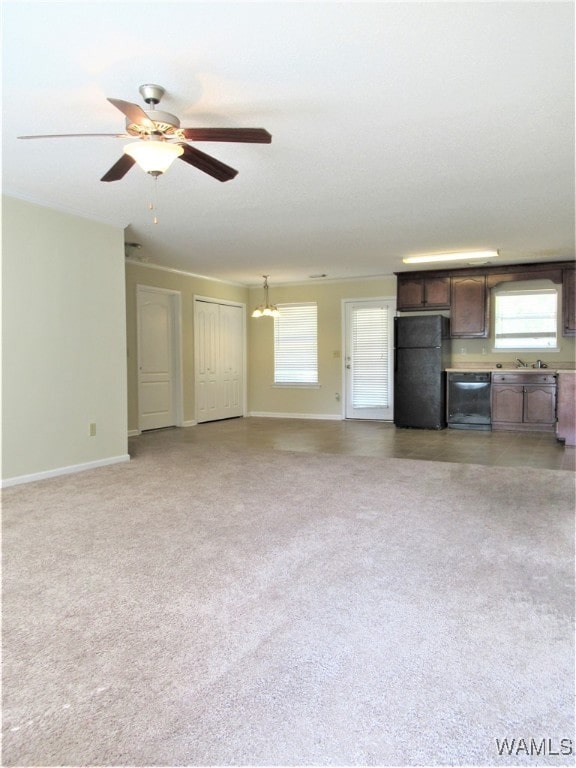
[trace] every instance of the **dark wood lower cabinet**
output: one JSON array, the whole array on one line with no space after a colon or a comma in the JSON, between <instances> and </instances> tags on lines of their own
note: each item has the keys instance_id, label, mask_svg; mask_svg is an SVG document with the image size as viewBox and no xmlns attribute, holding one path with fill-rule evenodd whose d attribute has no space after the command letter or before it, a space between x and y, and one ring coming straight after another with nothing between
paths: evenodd
<instances>
[{"instance_id":1,"label":"dark wood lower cabinet","mask_svg":"<svg viewBox=\"0 0 576 768\"><path fill-rule=\"evenodd\" d=\"M576 371L559 371L558 376L557 422L556 433L558 439L564 441L566 446L576 446Z\"/></svg>"},{"instance_id":2,"label":"dark wood lower cabinet","mask_svg":"<svg viewBox=\"0 0 576 768\"><path fill-rule=\"evenodd\" d=\"M552 374L512 374L493 374L491 399L492 423L492 430L533 431L555 432L556 420L556 376Z\"/></svg>"}]
</instances>

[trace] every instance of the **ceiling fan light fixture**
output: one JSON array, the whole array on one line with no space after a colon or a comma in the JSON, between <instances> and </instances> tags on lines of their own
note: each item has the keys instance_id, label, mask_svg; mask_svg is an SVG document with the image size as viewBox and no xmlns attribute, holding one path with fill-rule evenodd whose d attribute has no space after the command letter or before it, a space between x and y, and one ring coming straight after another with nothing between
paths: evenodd
<instances>
[{"instance_id":1,"label":"ceiling fan light fixture","mask_svg":"<svg viewBox=\"0 0 576 768\"><path fill-rule=\"evenodd\" d=\"M162 174L168 169L174 160L183 154L184 148L178 144L173 144L163 141L144 141L140 140L129 144L124 147L124 153L130 155L145 172L155 176Z\"/></svg>"},{"instance_id":2,"label":"ceiling fan light fixture","mask_svg":"<svg viewBox=\"0 0 576 768\"><path fill-rule=\"evenodd\" d=\"M403 263L411 264L415 263L440 262L445 261L466 261L480 259L484 261L499 256L498 250L484 250L482 251L454 252L445 253L427 254L406 257L402 259Z\"/></svg>"},{"instance_id":3,"label":"ceiling fan light fixture","mask_svg":"<svg viewBox=\"0 0 576 768\"><path fill-rule=\"evenodd\" d=\"M252 318L257 318L265 316L274 317L278 317L280 313L276 305L269 304L269 298L268 275L263 275L264 281L263 287L264 289L264 303L258 306L252 313Z\"/></svg>"}]
</instances>

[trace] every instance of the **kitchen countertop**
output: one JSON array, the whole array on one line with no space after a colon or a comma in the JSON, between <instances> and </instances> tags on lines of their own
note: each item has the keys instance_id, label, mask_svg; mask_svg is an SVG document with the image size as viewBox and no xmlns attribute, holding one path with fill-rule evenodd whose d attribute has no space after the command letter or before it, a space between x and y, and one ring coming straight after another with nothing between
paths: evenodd
<instances>
[{"instance_id":1,"label":"kitchen countertop","mask_svg":"<svg viewBox=\"0 0 576 768\"><path fill-rule=\"evenodd\" d=\"M468 372L477 373L475 372L490 373L550 373L554 374L560 371L565 372L576 372L576 371L567 369L545 368L519 368L507 367L497 368L494 366L489 366L483 367L470 365L472 366L468 366L455 368L445 368L446 372Z\"/></svg>"},{"instance_id":2,"label":"kitchen countertop","mask_svg":"<svg viewBox=\"0 0 576 768\"><path fill-rule=\"evenodd\" d=\"M516 368L503 366L502 368L498 368L494 365L465 365L458 368L445 368L446 373L576 373L576 369L563 367L561 368L553 368L549 366L548 368Z\"/></svg>"}]
</instances>

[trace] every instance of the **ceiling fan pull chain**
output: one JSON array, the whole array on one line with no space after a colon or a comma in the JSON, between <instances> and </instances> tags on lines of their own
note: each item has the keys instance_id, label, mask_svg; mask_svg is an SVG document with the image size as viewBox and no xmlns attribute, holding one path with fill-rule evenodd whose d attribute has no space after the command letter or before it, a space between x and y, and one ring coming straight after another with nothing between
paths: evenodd
<instances>
[{"instance_id":1,"label":"ceiling fan pull chain","mask_svg":"<svg viewBox=\"0 0 576 768\"><path fill-rule=\"evenodd\" d=\"M153 211L157 210L157 205L154 200L157 200L157 188L156 184L158 177L156 176L152 176L154 185L153 188L152 198L149 204L149 210L153 212ZM155 213L153 213L153 219L152 217L153 224L158 224L158 219Z\"/></svg>"}]
</instances>

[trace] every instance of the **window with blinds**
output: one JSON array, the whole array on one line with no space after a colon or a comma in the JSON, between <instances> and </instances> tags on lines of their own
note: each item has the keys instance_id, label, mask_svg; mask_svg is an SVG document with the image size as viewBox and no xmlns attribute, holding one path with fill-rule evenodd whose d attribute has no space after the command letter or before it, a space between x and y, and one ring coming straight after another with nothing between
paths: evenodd
<instances>
[{"instance_id":1,"label":"window with blinds","mask_svg":"<svg viewBox=\"0 0 576 768\"><path fill-rule=\"evenodd\" d=\"M278 304L279 316L274 318L274 384L306 385L318 383L317 329L317 304L313 302L296 304Z\"/></svg>"},{"instance_id":2,"label":"window with blinds","mask_svg":"<svg viewBox=\"0 0 576 768\"><path fill-rule=\"evenodd\" d=\"M555 348L557 344L557 315L558 293L556 289L545 289L528 291L510 291L502 290L494 294L495 318L495 349L544 349Z\"/></svg>"},{"instance_id":3,"label":"window with blinds","mask_svg":"<svg viewBox=\"0 0 576 768\"><path fill-rule=\"evenodd\" d=\"M352 307L352 349L353 365L352 388L352 404L354 408L388 408L390 391L389 374L390 366L388 337L390 332L389 323L389 313L387 307Z\"/></svg>"}]
</instances>

